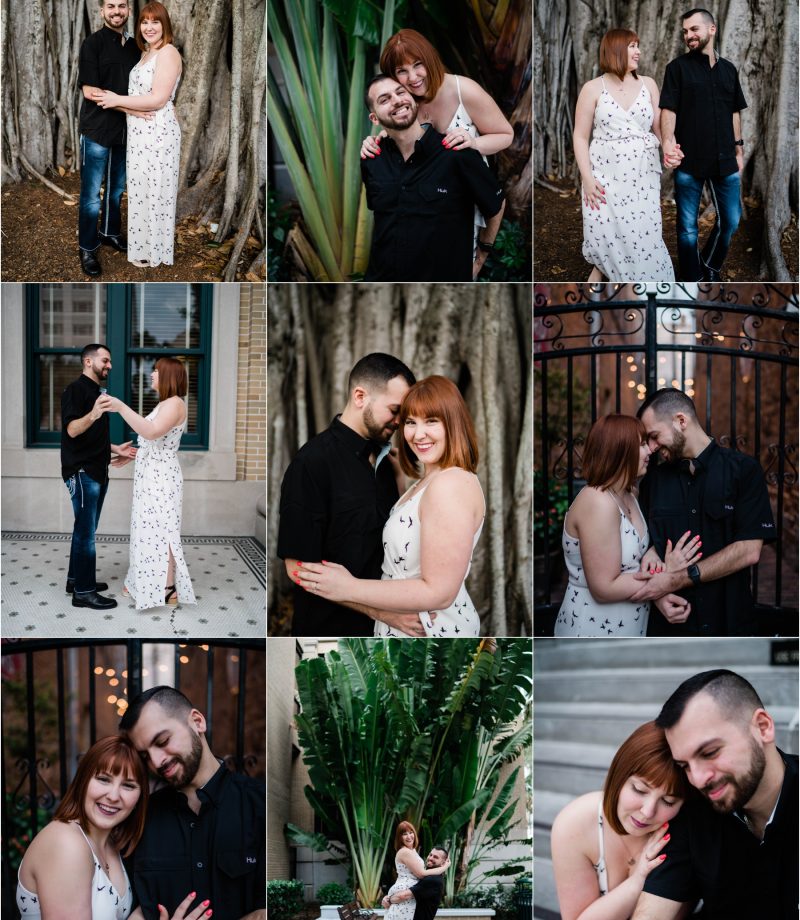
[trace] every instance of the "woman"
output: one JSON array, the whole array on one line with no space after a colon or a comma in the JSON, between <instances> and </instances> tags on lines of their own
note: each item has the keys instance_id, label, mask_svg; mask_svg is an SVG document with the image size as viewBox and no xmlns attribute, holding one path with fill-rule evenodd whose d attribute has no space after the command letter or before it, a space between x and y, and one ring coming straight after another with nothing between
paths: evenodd
<instances>
[{"instance_id":1,"label":"woman","mask_svg":"<svg viewBox=\"0 0 800 920\"><path fill-rule=\"evenodd\" d=\"M137 611L165 605L176 606L179 600L187 604L197 604L183 553L180 536L182 509L182 474L177 454L187 420L185 397L188 391L188 377L184 363L173 357L162 357L156 363L151 376L151 385L159 396L159 403L145 419L116 397L110 397L109 410L118 412L139 437L134 476L129 565L123 595L133 597Z\"/></svg>"},{"instance_id":2,"label":"woman","mask_svg":"<svg viewBox=\"0 0 800 920\"><path fill-rule=\"evenodd\" d=\"M615 29L606 33L600 44L600 67L602 75L586 83L581 90L577 102L573 135L575 159L579 169L583 188L583 256L593 266L588 281L674 281L674 270L662 236L659 157L660 127L659 91L653 79L638 75L639 41L637 34L627 29Z\"/></svg>"},{"instance_id":3,"label":"woman","mask_svg":"<svg viewBox=\"0 0 800 920\"><path fill-rule=\"evenodd\" d=\"M404 821L398 824L395 836L395 869L398 877L387 893L387 897L412 887L422 877L444 874L450 866L449 856L442 866L428 869L417 851L419 845L416 830L410 822ZM405 901L391 904L386 914L386 920L413 920L416 908L416 900L412 897Z\"/></svg>"},{"instance_id":4,"label":"woman","mask_svg":"<svg viewBox=\"0 0 800 920\"><path fill-rule=\"evenodd\" d=\"M356 579L343 566L332 563L300 563L293 574L296 582L308 591L366 612L390 610L419 612L427 636L468 637L479 635L480 619L465 587L473 550L480 535L486 506L477 476L478 449L472 420L456 385L446 378L434 375L417 382L407 393L401 405L399 421L402 433L398 456L403 472L417 480L394 506L383 530L384 559L381 580ZM405 636L376 620L375 636Z\"/></svg>"},{"instance_id":5,"label":"woman","mask_svg":"<svg viewBox=\"0 0 800 920\"><path fill-rule=\"evenodd\" d=\"M178 181L181 135L173 103L182 70L181 56L173 44L173 32L167 11L161 2L149 2L141 9L136 26L136 41L143 53L139 62L130 72L128 96L119 96L109 91L98 91L93 97L102 108L122 108L136 112L154 112L154 118L145 120L128 114L126 159L128 204L128 260L138 267L174 264L175 209Z\"/></svg>"},{"instance_id":6,"label":"woman","mask_svg":"<svg viewBox=\"0 0 800 920\"><path fill-rule=\"evenodd\" d=\"M562 920L628 920L632 915L647 876L654 868L669 858L669 854L661 852L670 839L669 823L679 811L690 790L685 774L674 762L662 730L652 721L639 726L619 748L608 771L603 790L587 793L569 803L558 815L553 823L551 840L553 868ZM689 906L679 916L688 916Z\"/></svg>"},{"instance_id":7,"label":"woman","mask_svg":"<svg viewBox=\"0 0 800 920\"><path fill-rule=\"evenodd\" d=\"M443 144L447 149L458 150L472 147L485 157L510 147L514 137L513 128L492 98L474 81L467 77L446 73L439 54L427 39L415 30L402 29L388 40L381 54L380 63L381 72L394 77L414 96L419 105L418 118L421 123L430 123L435 130L444 135ZM383 130L379 136L366 138L362 144L361 159L380 155L380 140L387 135ZM485 227L485 220L476 207L475 214L475 240L480 227Z\"/></svg>"},{"instance_id":8,"label":"woman","mask_svg":"<svg viewBox=\"0 0 800 920\"><path fill-rule=\"evenodd\" d=\"M144 920L140 908L131 915L132 890L122 859L133 851L143 832L148 795L148 779L142 760L130 742L122 736L110 736L97 741L79 761L77 771L50 823L37 834L26 852L18 871L17 906L25 920L47 920L69 916L92 920ZM192 898L188 896L173 915L172 920L198 920L208 909L207 903L187 914ZM169 920L167 911L162 909L159 920Z\"/></svg>"},{"instance_id":9,"label":"woman","mask_svg":"<svg viewBox=\"0 0 800 920\"><path fill-rule=\"evenodd\" d=\"M583 455L583 475L587 485L577 496L565 515L562 542L569 578L567 590L556 620L554 636L645 636L647 628L650 601L637 602L631 600L649 574L638 571L649 544L648 530L634 491L637 480L646 473L650 457L646 430L640 420L629 416L612 414L599 418L589 431ZM668 571L683 571L702 557L701 540L686 532L674 547L668 542L664 563Z\"/></svg>"}]
</instances>

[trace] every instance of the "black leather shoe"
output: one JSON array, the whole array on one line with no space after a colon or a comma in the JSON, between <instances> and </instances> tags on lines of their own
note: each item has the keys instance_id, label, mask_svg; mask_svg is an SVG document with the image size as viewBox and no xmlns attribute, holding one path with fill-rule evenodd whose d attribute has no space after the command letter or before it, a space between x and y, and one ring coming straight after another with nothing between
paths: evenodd
<instances>
[{"instance_id":1,"label":"black leather shoe","mask_svg":"<svg viewBox=\"0 0 800 920\"><path fill-rule=\"evenodd\" d=\"M74 594L74 580L68 579L66 583L66 593L70 594ZM108 584L103 582L96 582L96 586L95 591L97 592L104 591L108 589Z\"/></svg>"},{"instance_id":2,"label":"black leather shoe","mask_svg":"<svg viewBox=\"0 0 800 920\"><path fill-rule=\"evenodd\" d=\"M80 255L81 267L85 274L94 277L101 275L101 266L94 252L90 252L80 249Z\"/></svg>"},{"instance_id":3,"label":"black leather shoe","mask_svg":"<svg viewBox=\"0 0 800 920\"><path fill-rule=\"evenodd\" d=\"M112 598L100 595L95 591L88 594L78 596L73 593L72 602L72 607L87 607L92 609L103 610L117 607L117 601Z\"/></svg>"},{"instance_id":4,"label":"black leather shoe","mask_svg":"<svg viewBox=\"0 0 800 920\"><path fill-rule=\"evenodd\" d=\"M99 237L102 244L109 246L118 251L123 253L127 253L127 241L125 237L121 235L106 235L100 234Z\"/></svg>"}]
</instances>

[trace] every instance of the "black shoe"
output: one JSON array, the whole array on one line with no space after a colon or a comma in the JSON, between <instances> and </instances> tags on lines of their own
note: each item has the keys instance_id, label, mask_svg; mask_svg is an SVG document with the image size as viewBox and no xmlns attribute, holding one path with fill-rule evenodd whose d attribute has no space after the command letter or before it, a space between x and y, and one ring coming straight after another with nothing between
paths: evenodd
<instances>
[{"instance_id":1,"label":"black shoe","mask_svg":"<svg viewBox=\"0 0 800 920\"><path fill-rule=\"evenodd\" d=\"M721 283L721 270L716 269L709 267L707 267L703 277L703 281L707 282L716 283Z\"/></svg>"},{"instance_id":2,"label":"black shoe","mask_svg":"<svg viewBox=\"0 0 800 920\"><path fill-rule=\"evenodd\" d=\"M68 578L65 589L67 594L74 594L74 580ZM108 584L103 582L96 582L96 586L95 591L97 592L104 591L108 589Z\"/></svg>"},{"instance_id":3,"label":"black shoe","mask_svg":"<svg viewBox=\"0 0 800 920\"><path fill-rule=\"evenodd\" d=\"M90 252L80 249L80 256L81 266L85 274L94 277L101 275L101 266L94 252Z\"/></svg>"},{"instance_id":4,"label":"black shoe","mask_svg":"<svg viewBox=\"0 0 800 920\"><path fill-rule=\"evenodd\" d=\"M87 594L78 596L73 593L72 602L72 607L88 607L94 609L101 610L115 608L118 602L112 598L103 596L94 591Z\"/></svg>"},{"instance_id":5,"label":"black shoe","mask_svg":"<svg viewBox=\"0 0 800 920\"><path fill-rule=\"evenodd\" d=\"M109 246L118 251L123 253L127 253L127 241L125 237L121 235L106 235L100 234L99 238L102 244Z\"/></svg>"}]
</instances>

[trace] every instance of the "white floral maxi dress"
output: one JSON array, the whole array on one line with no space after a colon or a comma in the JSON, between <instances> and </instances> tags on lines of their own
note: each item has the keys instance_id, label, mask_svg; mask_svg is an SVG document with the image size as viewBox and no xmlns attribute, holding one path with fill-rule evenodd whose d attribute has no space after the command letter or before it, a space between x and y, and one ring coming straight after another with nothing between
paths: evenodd
<instances>
[{"instance_id":1,"label":"white floral maxi dress","mask_svg":"<svg viewBox=\"0 0 800 920\"><path fill-rule=\"evenodd\" d=\"M596 266L609 281L674 281L674 269L662 235L659 142L651 130L654 114L649 92L643 81L640 92L628 111L621 107L604 84L595 108L592 140L589 149L592 174L604 189L606 203L593 210L582 200L584 241L582 251L587 262Z\"/></svg>"},{"instance_id":2,"label":"white floral maxi dress","mask_svg":"<svg viewBox=\"0 0 800 920\"><path fill-rule=\"evenodd\" d=\"M124 585L134 599L137 610L164 606L169 551L171 547L175 563L175 584L178 597L182 604L197 604L184 557L180 537L181 528L183 479L177 453L186 423L185 419L182 424L171 429L160 438L151 441L139 435L134 477L129 558L129 568ZM152 420L158 415L159 403L146 419Z\"/></svg>"},{"instance_id":3,"label":"white floral maxi dress","mask_svg":"<svg viewBox=\"0 0 800 920\"><path fill-rule=\"evenodd\" d=\"M387 894L391 895L411 887L416 884L419 880L404 864L396 859L395 864L397 875L397 881L392 885ZM410 899L390 905L385 920L413 920L416 908L416 902L412 895Z\"/></svg>"},{"instance_id":4,"label":"white floral maxi dress","mask_svg":"<svg viewBox=\"0 0 800 920\"><path fill-rule=\"evenodd\" d=\"M178 80L166 105L150 119L128 115L126 161L128 205L128 261L146 261L150 266L174 263L175 209L178 183L181 135L173 104ZM130 71L128 95L137 96L146 95L152 91L158 52L143 64L138 64Z\"/></svg>"}]
</instances>

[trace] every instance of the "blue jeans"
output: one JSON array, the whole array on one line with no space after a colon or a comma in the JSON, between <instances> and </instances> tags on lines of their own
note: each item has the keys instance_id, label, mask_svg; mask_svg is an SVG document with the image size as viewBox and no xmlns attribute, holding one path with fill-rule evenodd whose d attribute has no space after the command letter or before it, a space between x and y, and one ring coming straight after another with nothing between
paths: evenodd
<instances>
[{"instance_id":1,"label":"blue jeans","mask_svg":"<svg viewBox=\"0 0 800 920\"><path fill-rule=\"evenodd\" d=\"M108 482L101 485L81 470L65 482L71 498L75 520L71 544L68 579L74 580L75 594L86 594L96 590L96 561L95 534L108 486Z\"/></svg>"},{"instance_id":2,"label":"blue jeans","mask_svg":"<svg viewBox=\"0 0 800 920\"><path fill-rule=\"evenodd\" d=\"M680 280L691 282L703 280L707 275L709 269L720 271L741 216L740 189L740 178L738 172L722 178L699 179L678 168L674 173L674 188L677 211L677 232ZM716 214L714 225L701 253L698 246L698 210L704 183L708 184Z\"/></svg>"},{"instance_id":3,"label":"blue jeans","mask_svg":"<svg viewBox=\"0 0 800 920\"><path fill-rule=\"evenodd\" d=\"M120 234L121 228L120 201L126 184L126 148L124 144L105 147L82 135L80 139L81 153L81 187L79 207L79 245L82 250L95 251L100 245L99 233L105 236L116 236ZM105 188L101 210L100 190L104 182ZM98 234L98 217L100 217L100 226Z\"/></svg>"}]
</instances>

